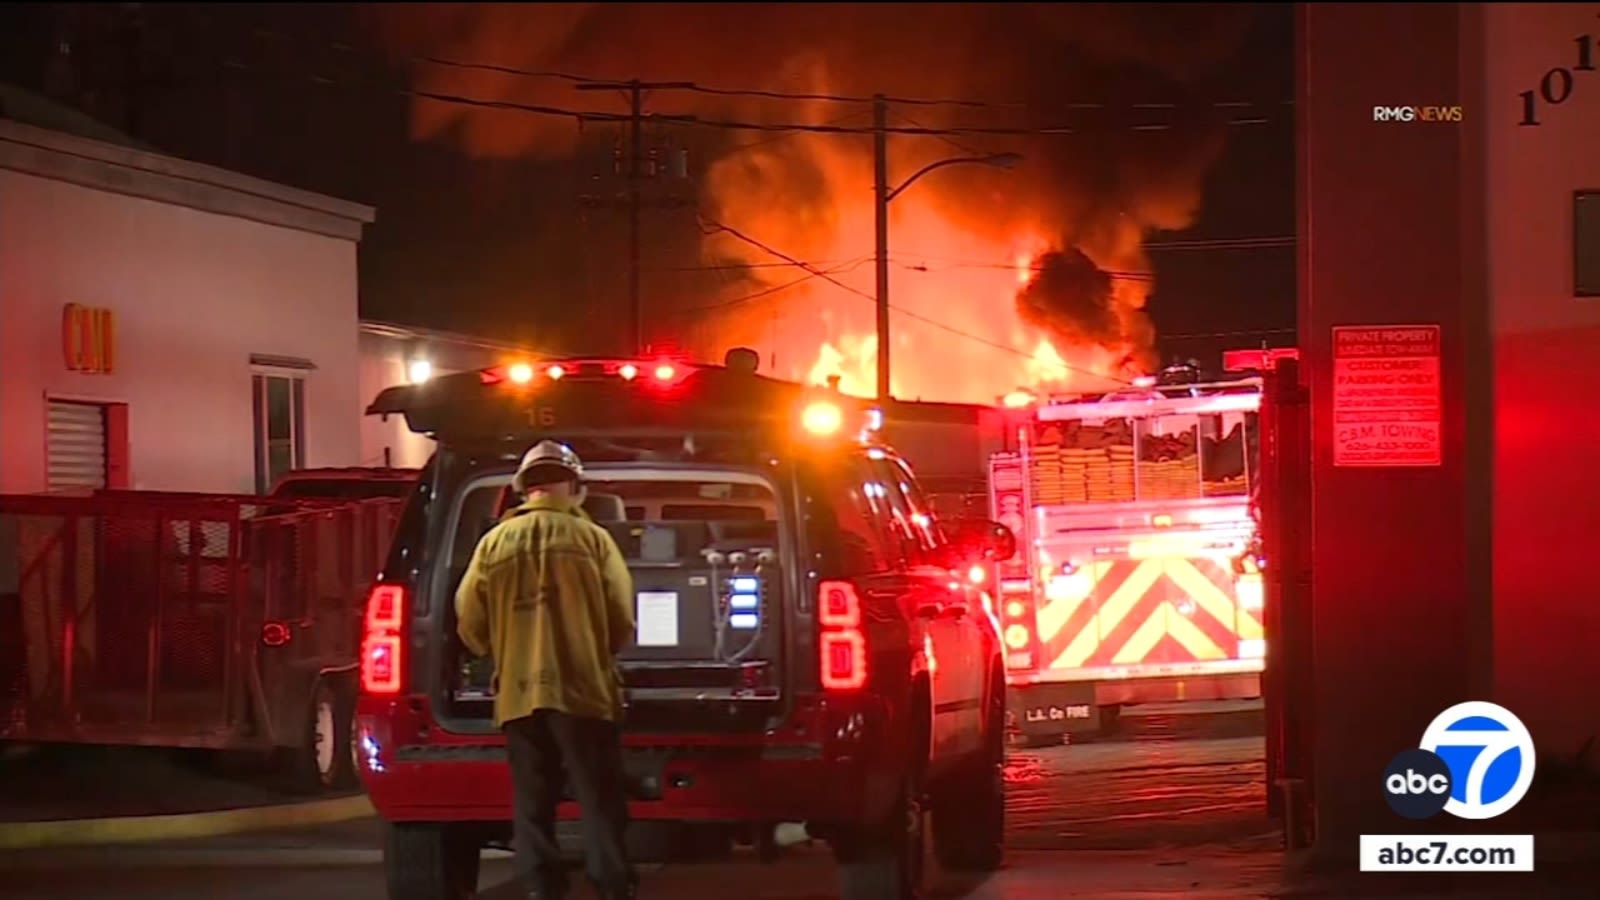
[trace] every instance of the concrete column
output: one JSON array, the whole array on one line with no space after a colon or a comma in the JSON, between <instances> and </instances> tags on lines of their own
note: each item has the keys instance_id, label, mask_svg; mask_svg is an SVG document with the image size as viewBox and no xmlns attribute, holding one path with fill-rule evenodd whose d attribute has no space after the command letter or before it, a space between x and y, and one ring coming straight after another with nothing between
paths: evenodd
<instances>
[{"instance_id":1,"label":"concrete column","mask_svg":"<svg viewBox=\"0 0 1600 900\"><path fill-rule=\"evenodd\" d=\"M1466 105L1464 123L1375 122L1374 106L1465 105L1480 82L1462 62L1463 12L1454 4L1301 4L1297 14L1297 85L1300 272L1299 338L1312 394L1315 691L1314 779L1318 854L1355 855L1358 834L1426 830L1392 814L1381 797L1381 772L1396 752L1415 747L1431 718L1456 701L1486 698L1491 656L1487 548L1489 483L1486 468L1487 357L1482 286L1482 179L1470 123L1482 111ZM1438 324L1442 343L1442 466L1421 468L1336 468L1333 464L1331 329L1335 326Z\"/></svg>"}]
</instances>

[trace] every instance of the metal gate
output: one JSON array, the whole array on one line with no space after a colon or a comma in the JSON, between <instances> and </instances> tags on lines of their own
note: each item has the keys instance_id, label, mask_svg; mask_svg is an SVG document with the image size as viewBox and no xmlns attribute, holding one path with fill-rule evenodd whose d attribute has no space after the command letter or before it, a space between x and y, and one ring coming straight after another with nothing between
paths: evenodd
<instances>
[{"instance_id":1,"label":"metal gate","mask_svg":"<svg viewBox=\"0 0 1600 900\"><path fill-rule=\"evenodd\" d=\"M47 490L52 492L96 490L106 487L107 479L106 407L98 404L55 400L49 400L47 415Z\"/></svg>"}]
</instances>

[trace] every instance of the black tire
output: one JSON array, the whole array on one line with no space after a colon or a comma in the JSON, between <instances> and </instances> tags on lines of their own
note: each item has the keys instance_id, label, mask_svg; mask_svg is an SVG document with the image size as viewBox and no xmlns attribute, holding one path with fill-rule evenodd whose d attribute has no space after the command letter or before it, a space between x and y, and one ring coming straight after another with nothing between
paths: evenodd
<instances>
[{"instance_id":1,"label":"black tire","mask_svg":"<svg viewBox=\"0 0 1600 900\"><path fill-rule=\"evenodd\" d=\"M921 900L926 874L924 827L925 805L919 778L909 776L903 786L890 820L876 827L837 841L834 846L839 870L840 900Z\"/></svg>"},{"instance_id":2,"label":"black tire","mask_svg":"<svg viewBox=\"0 0 1600 900\"><path fill-rule=\"evenodd\" d=\"M351 790L359 785L355 748L355 723L356 691L351 679L340 677L320 679L314 688L304 727L305 731L301 744L293 750L293 775L296 788L305 793L317 793ZM325 745L331 738L331 747Z\"/></svg>"},{"instance_id":3,"label":"black tire","mask_svg":"<svg viewBox=\"0 0 1600 900\"><path fill-rule=\"evenodd\" d=\"M989 872L999 869L1003 863L1005 830L1004 733L1004 697L997 691L989 700L982 755L953 777L937 795L933 809L933 837L935 854L941 866L951 870Z\"/></svg>"},{"instance_id":4,"label":"black tire","mask_svg":"<svg viewBox=\"0 0 1600 900\"><path fill-rule=\"evenodd\" d=\"M385 829L384 865L388 900L472 900L476 897L480 866L481 846L474 836L458 825L408 824L389 824Z\"/></svg>"}]
</instances>

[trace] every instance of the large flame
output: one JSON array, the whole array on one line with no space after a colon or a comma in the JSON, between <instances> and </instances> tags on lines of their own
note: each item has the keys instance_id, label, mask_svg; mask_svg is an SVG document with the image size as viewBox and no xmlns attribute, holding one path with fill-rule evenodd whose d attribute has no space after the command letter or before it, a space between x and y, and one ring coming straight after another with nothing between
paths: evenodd
<instances>
[{"instance_id":1,"label":"large flame","mask_svg":"<svg viewBox=\"0 0 1600 900\"><path fill-rule=\"evenodd\" d=\"M1137 230L1124 241L1099 242L1100 268L1117 271L1112 300L1118 320L1108 333L1091 337L1050 332L1047 323L1026 320L1017 296L1039 281L1041 259L1060 244L1030 210L973 204L974 185L999 184L1011 175L973 162L938 169L910 185L889 204L890 392L897 398L989 403L1016 389L1095 390L1127 382L1148 355L1150 330L1141 326L1147 286ZM815 135L796 135L779 144L734 153L713 165L706 190L719 218L705 246L709 259L750 263L752 279L717 309L710 328L700 331L705 353L736 343L758 347L776 376L827 385L835 377L840 391L864 397L876 394L877 351L872 156L859 145ZM943 146L908 145L891 138L890 185L896 186L931 160L974 154ZM806 185L806 195L785 197L782 181ZM814 261L811 265L785 265L785 260Z\"/></svg>"}]
</instances>

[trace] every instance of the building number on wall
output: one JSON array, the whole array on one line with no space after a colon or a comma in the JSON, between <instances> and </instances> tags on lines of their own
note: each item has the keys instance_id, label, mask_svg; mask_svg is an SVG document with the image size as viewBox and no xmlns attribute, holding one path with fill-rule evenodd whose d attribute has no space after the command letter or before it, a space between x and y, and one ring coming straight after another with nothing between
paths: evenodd
<instances>
[{"instance_id":1,"label":"building number on wall","mask_svg":"<svg viewBox=\"0 0 1600 900\"><path fill-rule=\"evenodd\" d=\"M85 307L77 304L67 304L63 309L62 330L63 351L66 367L71 371L93 374L108 374L114 371L115 353L115 319L111 310Z\"/></svg>"},{"instance_id":2,"label":"building number on wall","mask_svg":"<svg viewBox=\"0 0 1600 900\"><path fill-rule=\"evenodd\" d=\"M1557 106L1566 101L1571 95L1574 88L1574 72L1595 71L1593 36L1585 34L1574 39L1576 46L1576 64L1571 67L1558 66L1546 71L1536 90L1523 91L1518 95L1521 103L1521 118L1518 125L1535 126L1542 124L1538 118L1540 102L1549 106Z\"/></svg>"}]
</instances>

